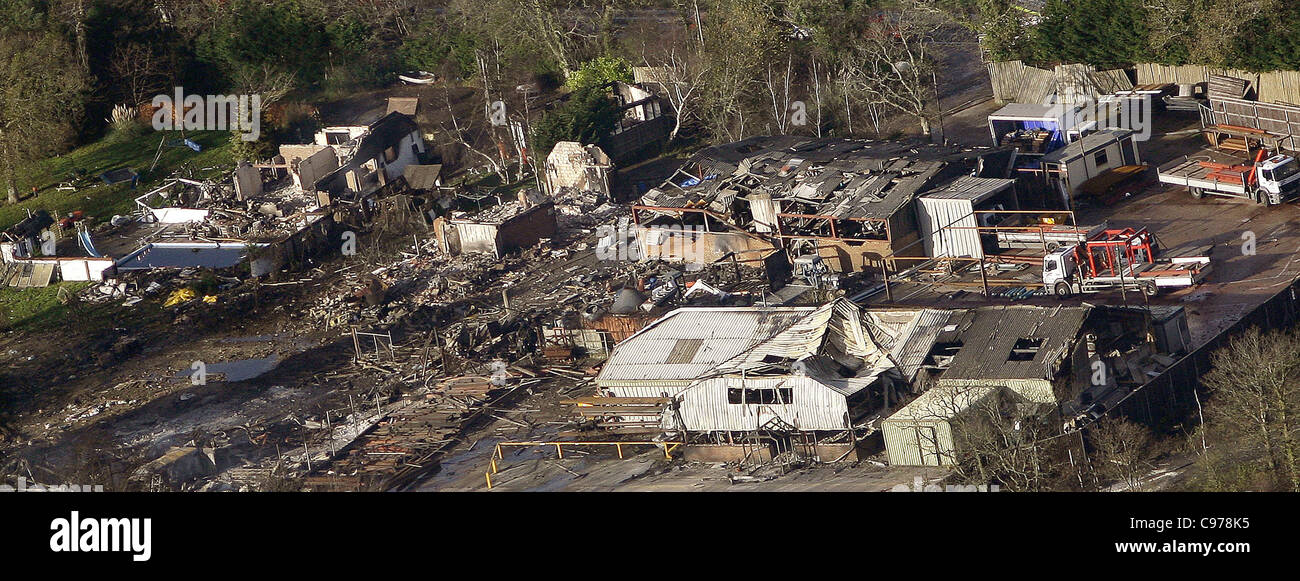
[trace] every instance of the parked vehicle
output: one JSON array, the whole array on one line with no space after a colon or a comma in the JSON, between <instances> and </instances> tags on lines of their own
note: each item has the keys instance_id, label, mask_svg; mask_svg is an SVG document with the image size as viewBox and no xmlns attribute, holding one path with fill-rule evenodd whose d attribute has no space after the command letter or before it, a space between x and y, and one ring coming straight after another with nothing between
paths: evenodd
<instances>
[{"instance_id":1,"label":"parked vehicle","mask_svg":"<svg viewBox=\"0 0 1300 581\"><path fill-rule=\"evenodd\" d=\"M1210 264L1209 257L1202 256L1156 259L1153 238L1148 229L1106 229L1082 243L1060 248L1044 257L1042 274L1044 287L1060 297L1078 293L1093 293L1111 290L1137 291L1149 296L1157 295L1162 289L1194 286L1202 282L1208 273Z\"/></svg>"},{"instance_id":2,"label":"parked vehicle","mask_svg":"<svg viewBox=\"0 0 1300 581\"><path fill-rule=\"evenodd\" d=\"M1260 148L1253 161L1246 164L1233 164L1192 158L1174 161L1158 169L1159 181L1187 188L1194 198L1200 198L1206 194L1248 199L1264 205L1281 204L1295 197L1300 191L1300 164L1292 156L1281 154L1271 155L1267 149Z\"/></svg>"}]
</instances>

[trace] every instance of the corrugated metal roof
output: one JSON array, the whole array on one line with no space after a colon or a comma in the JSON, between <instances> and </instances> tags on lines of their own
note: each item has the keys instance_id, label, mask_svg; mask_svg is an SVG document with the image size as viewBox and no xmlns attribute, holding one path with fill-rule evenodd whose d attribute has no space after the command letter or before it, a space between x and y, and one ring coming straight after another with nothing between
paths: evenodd
<instances>
[{"instance_id":1,"label":"corrugated metal roof","mask_svg":"<svg viewBox=\"0 0 1300 581\"><path fill-rule=\"evenodd\" d=\"M1054 105L1030 103L1009 103L989 116L990 119L1062 120L1069 107L1062 105Z\"/></svg>"},{"instance_id":2,"label":"corrugated metal roof","mask_svg":"<svg viewBox=\"0 0 1300 581\"><path fill-rule=\"evenodd\" d=\"M1090 311L1089 307L1043 307L1016 305L978 308L970 325L960 334L963 345L942 377L943 381L960 380L981 380L1052 379L1061 361L1073 345ZM1031 359L1014 361L1010 355L1020 339L1042 339Z\"/></svg>"},{"instance_id":3,"label":"corrugated metal roof","mask_svg":"<svg viewBox=\"0 0 1300 581\"><path fill-rule=\"evenodd\" d=\"M913 318L900 339L895 344L891 352L894 361L901 367L905 379L910 382L915 378L916 374L925 362L934 345L936 338L956 311L933 309L923 309Z\"/></svg>"},{"instance_id":4,"label":"corrugated metal roof","mask_svg":"<svg viewBox=\"0 0 1300 581\"><path fill-rule=\"evenodd\" d=\"M617 346L599 376L599 380L692 380L713 371L722 364L773 338L817 310L810 307L768 307L724 308L687 307L675 310L656 320ZM700 344L689 361L669 363L679 340L699 339Z\"/></svg>"},{"instance_id":5,"label":"corrugated metal roof","mask_svg":"<svg viewBox=\"0 0 1300 581\"><path fill-rule=\"evenodd\" d=\"M1015 183L1015 179L986 178L967 176L963 176L937 189L922 194L922 198L957 199L964 199L976 204L1010 187Z\"/></svg>"}]
</instances>

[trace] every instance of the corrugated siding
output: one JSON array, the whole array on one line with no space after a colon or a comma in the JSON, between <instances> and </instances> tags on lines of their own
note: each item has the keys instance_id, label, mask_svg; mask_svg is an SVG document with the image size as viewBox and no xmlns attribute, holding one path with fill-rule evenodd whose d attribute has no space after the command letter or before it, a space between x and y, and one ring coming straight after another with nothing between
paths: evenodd
<instances>
[{"instance_id":1,"label":"corrugated siding","mask_svg":"<svg viewBox=\"0 0 1300 581\"><path fill-rule=\"evenodd\" d=\"M497 249L496 238L498 230L496 225L464 223L454 223L453 227L457 230L461 244L461 252L481 252L496 255Z\"/></svg>"},{"instance_id":2,"label":"corrugated siding","mask_svg":"<svg viewBox=\"0 0 1300 581\"><path fill-rule=\"evenodd\" d=\"M970 200L945 198L929 198L924 196L917 199L917 210L921 234L926 255L932 257L964 257L983 258L983 251L979 238L979 231L974 229L977 225L973 212L973 206Z\"/></svg>"},{"instance_id":3,"label":"corrugated siding","mask_svg":"<svg viewBox=\"0 0 1300 581\"><path fill-rule=\"evenodd\" d=\"M720 377L699 382L682 393L680 411L688 431L704 432L711 431L746 431L756 429L775 417L801 430L845 430L846 397L811 378L802 375L776 378L758 378ZM788 388L792 390L792 404L729 404L727 392L728 388L771 389Z\"/></svg>"},{"instance_id":4,"label":"corrugated siding","mask_svg":"<svg viewBox=\"0 0 1300 581\"><path fill-rule=\"evenodd\" d=\"M756 193L748 195L753 224L758 232L766 233L775 232L779 211L779 202L772 200L770 193Z\"/></svg>"},{"instance_id":5,"label":"corrugated siding","mask_svg":"<svg viewBox=\"0 0 1300 581\"><path fill-rule=\"evenodd\" d=\"M940 466L950 464L945 454L953 449L951 425L944 421L933 421L929 422L882 422L882 435L885 442L888 461L891 465L904 466ZM939 449L943 449L946 453L938 453Z\"/></svg>"},{"instance_id":6,"label":"corrugated siding","mask_svg":"<svg viewBox=\"0 0 1300 581\"><path fill-rule=\"evenodd\" d=\"M616 347L600 375L601 383L631 380L692 380L714 370L721 364L785 330L816 309L783 307L768 309L687 308L676 310L649 325ZM668 364L667 359L680 339L704 339L703 343L689 363Z\"/></svg>"},{"instance_id":7,"label":"corrugated siding","mask_svg":"<svg viewBox=\"0 0 1300 581\"><path fill-rule=\"evenodd\" d=\"M932 348L938 334L948 323L951 313L945 310L931 309L924 309L915 317L893 349L893 358L903 369L904 376L909 382L913 380Z\"/></svg>"},{"instance_id":8,"label":"corrugated siding","mask_svg":"<svg viewBox=\"0 0 1300 581\"><path fill-rule=\"evenodd\" d=\"M951 464L955 450L951 420L980 402L994 395L997 388L976 387L968 388L938 386L931 389L884 420L881 425L889 460L892 465L923 466L937 466Z\"/></svg>"}]
</instances>

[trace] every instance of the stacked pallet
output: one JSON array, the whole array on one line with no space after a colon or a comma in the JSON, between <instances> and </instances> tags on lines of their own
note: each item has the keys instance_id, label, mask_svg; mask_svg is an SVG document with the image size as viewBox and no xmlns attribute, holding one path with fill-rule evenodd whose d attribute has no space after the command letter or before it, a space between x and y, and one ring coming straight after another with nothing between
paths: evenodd
<instances>
[{"instance_id":1,"label":"stacked pallet","mask_svg":"<svg viewBox=\"0 0 1300 581\"><path fill-rule=\"evenodd\" d=\"M455 397L468 397L478 399L486 398L489 392L496 388L492 383L491 379L481 376L463 376L443 380L437 386L436 393L446 396Z\"/></svg>"}]
</instances>

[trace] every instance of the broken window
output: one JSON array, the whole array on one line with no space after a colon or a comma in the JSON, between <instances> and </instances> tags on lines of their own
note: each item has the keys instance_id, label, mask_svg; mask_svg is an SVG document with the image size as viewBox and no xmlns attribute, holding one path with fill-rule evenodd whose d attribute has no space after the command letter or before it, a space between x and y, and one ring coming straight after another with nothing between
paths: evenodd
<instances>
[{"instance_id":1,"label":"broken window","mask_svg":"<svg viewBox=\"0 0 1300 581\"><path fill-rule=\"evenodd\" d=\"M745 388L728 388L728 400L730 404L792 404L793 389L788 388L749 389Z\"/></svg>"},{"instance_id":2,"label":"broken window","mask_svg":"<svg viewBox=\"0 0 1300 581\"><path fill-rule=\"evenodd\" d=\"M1014 345L1006 361L1032 361L1036 356L1044 341L1042 338L1019 338Z\"/></svg>"},{"instance_id":3,"label":"broken window","mask_svg":"<svg viewBox=\"0 0 1300 581\"><path fill-rule=\"evenodd\" d=\"M959 341L955 342L936 342L933 347L926 360L926 365L942 369L949 367L952 361L963 346L962 342Z\"/></svg>"},{"instance_id":4,"label":"broken window","mask_svg":"<svg viewBox=\"0 0 1300 581\"><path fill-rule=\"evenodd\" d=\"M384 159L386 163L390 163L397 159L398 156L397 151L397 146L387 148L384 152Z\"/></svg>"}]
</instances>

